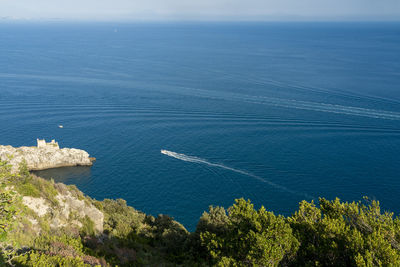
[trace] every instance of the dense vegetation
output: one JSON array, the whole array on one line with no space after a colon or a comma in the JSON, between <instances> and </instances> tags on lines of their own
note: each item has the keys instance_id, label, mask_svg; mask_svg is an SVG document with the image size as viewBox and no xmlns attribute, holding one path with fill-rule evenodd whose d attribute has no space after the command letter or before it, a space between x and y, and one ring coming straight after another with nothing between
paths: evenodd
<instances>
[{"instance_id":1,"label":"dense vegetation","mask_svg":"<svg viewBox=\"0 0 400 267\"><path fill-rule=\"evenodd\" d=\"M129 207L124 200L111 200L97 201L85 196L73 186L67 186L33 176L22 166L19 174L11 174L9 165L0 161L0 246L1 250L0 265L33 266L202 266L400 266L400 220L391 213L381 212L379 202L367 199L359 202L342 202L338 199L331 201L320 198L318 206L313 202L302 201L291 217L284 217L268 211L263 207L257 210L249 200L237 199L233 205L227 209L212 206L200 218L195 232L189 233L183 226L167 215L150 216ZM71 192L78 198L94 205L104 213L104 232L96 233L93 222L88 217L80 219L81 227L77 228L69 225L55 229L49 226L49 217L40 217L31 210L22 204L22 195L45 199L57 209L59 204L56 197L62 190ZM34 218L39 222L36 226L27 218Z\"/></svg>"}]
</instances>

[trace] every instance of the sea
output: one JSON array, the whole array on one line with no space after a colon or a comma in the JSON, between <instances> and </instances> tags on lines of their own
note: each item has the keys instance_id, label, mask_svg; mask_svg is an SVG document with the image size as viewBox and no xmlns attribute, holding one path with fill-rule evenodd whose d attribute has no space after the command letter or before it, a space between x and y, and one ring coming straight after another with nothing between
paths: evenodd
<instances>
[{"instance_id":1,"label":"sea","mask_svg":"<svg viewBox=\"0 0 400 267\"><path fill-rule=\"evenodd\" d=\"M92 167L75 167L54 169L37 172L40 176L68 184L74 184L87 195L98 200L123 198L136 209L152 215L168 214L191 231L195 230L199 218L210 205L228 207L238 198L250 199L257 209L262 206L276 214L288 216L295 212L302 200L318 202L319 197L349 201L362 201L364 196L381 201L382 211L392 211L396 217L400 210L400 23L390 22L239 22L175 22L155 23L97 22L0 22L0 145L35 146L37 138L56 139L61 146L84 149L97 159Z\"/></svg>"}]
</instances>

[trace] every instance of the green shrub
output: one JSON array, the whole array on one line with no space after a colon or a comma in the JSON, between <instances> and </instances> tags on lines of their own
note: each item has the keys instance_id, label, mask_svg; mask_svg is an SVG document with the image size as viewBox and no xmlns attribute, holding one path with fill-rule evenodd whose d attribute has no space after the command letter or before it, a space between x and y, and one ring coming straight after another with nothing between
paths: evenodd
<instances>
[{"instance_id":1,"label":"green shrub","mask_svg":"<svg viewBox=\"0 0 400 267\"><path fill-rule=\"evenodd\" d=\"M67 257L63 255L62 256L58 255L49 255L45 253L36 251L33 251L27 254L16 258L14 261L15 264L24 266L41 267L46 266L81 267L88 267L93 266L89 264L85 264L82 258L78 257Z\"/></svg>"},{"instance_id":2,"label":"green shrub","mask_svg":"<svg viewBox=\"0 0 400 267\"><path fill-rule=\"evenodd\" d=\"M13 177L11 173L11 166L6 162L0 160L0 242L6 241L7 234L11 229L14 223L13 218L17 211L15 204L15 194L10 190L5 188Z\"/></svg>"},{"instance_id":3,"label":"green shrub","mask_svg":"<svg viewBox=\"0 0 400 267\"><path fill-rule=\"evenodd\" d=\"M1 161L0 159L0 183L4 185L5 184L6 184L12 180L17 176L16 174L12 174L11 171L12 166L6 161Z\"/></svg>"},{"instance_id":4,"label":"green shrub","mask_svg":"<svg viewBox=\"0 0 400 267\"><path fill-rule=\"evenodd\" d=\"M66 245L72 248L77 254L77 255L81 255L83 250L83 246L82 241L79 237L72 237L64 234L58 235L52 235L49 233L45 234L42 234L37 237L34 242L34 248L40 250L46 251L50 251L55 243L61 243Z\"/></svg>"},{"instance_id":5,"label":"green shrub","mask_svg":"<svg viewBox=\"0 0 400 267\"><path fill-rule=\"evenodd\" d=\"M12 192L4 190L4 188L0 188L0 242L5 241L7 236L8 231L12 230L10 229L13 223L13 216L14 216L16 212L16 208L14 204L14 195Z\"/></svg>"},{"instance_id":6,"label":"green shrub","mask_svg":"<svg viewBox=\"0 0 400 267\"><path fill-rule=\"evenodd\" d=\"M143 223L146 215L142 213L129 206L126 205L126 201L121 199L115 200L105 199L102 203L103 211L105 216L104 221L104 230L108 233L115 237L121 238L125 238L133 232L137 232Z\"/></svg>"},{"instance_id":7,"label":"green shrub","mask_svg":"<svg viewBox=\"0 0 400 267\"><path fill-rule=\"evenodd\" d=\"M86 235L93 236L94 236L96 232L95 229L95 225L93 221L87 216L85 216L83 220L82 218L82 222L83 226L81 228L81 233L84 237Z\"/></svg>"},{"instance_id":8,"label":"green shrub","mask_svg":"<svg viewBox=\"0 0 400 267\"><path fill-rule=\"evenodd\" d=\"M379 202L375 201L371 201L366 205L361 202L344 203L337 199L331 202L321 197L320 202L320 208L317 208L313 202L309 203L305 201L301 202L299 209L292 217L288 218L295 235L301 242L296 260L292 265L314 265L319 264L325 266L400 266L400 222L398 218L394 219L392 213L381 213Z\"/></svg>"},{"instance_id":9,"label":"green shrub","mask_svg":"<svg viewBox=\"0 0 400 267\"><path fill-rule=\"evenodd\" d=\"M19 169L19 175L21 179L28 179L30 177L30 173L26 162L24 159L20 164Z\"/></svg>"},{"instance_id":10,"label":"green shrub","mask_svg":"<svg viewBox=\"0 0 400 267\"><path fill-rule=\"evenodd\" d=\"M221 266L228 264L232 266L277 266L284 257L289 258L293 257L298 247L299 243L293 235L290 226L282 216L276 216L271 212L267 212L262 206L257 212L251 202L243 199L238 199L234 205L228 211L228 216L225 217L222 209L210 208L210 214L203 214L201 222L208 221L209 223L201 223L200 236L202 245L206 248L214 264ZM216 213L218 219L215 218Z\"/></svg>"},{"instance_id":11,"label":"green shrub","mask_svg":"<svg viewBox=\"0 0 400 267\"><path fill-rule=\"evenodd\" d=\"M41 197L47 200L55 206L59 203L58 202L55 197L59 194L55 187L54 182L50 181L44 179L33 175L29 175L22 180L16 181L14 182L14 186L16 189L22 196Z\"/></svg>"}]
</instances>

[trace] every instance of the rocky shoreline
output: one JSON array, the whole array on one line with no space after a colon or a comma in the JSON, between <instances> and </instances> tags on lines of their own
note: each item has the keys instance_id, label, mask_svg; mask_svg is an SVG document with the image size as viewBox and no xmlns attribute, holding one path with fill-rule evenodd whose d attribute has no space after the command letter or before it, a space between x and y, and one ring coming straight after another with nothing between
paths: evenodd
<instances>
[{"instance_id":1,"label":"rocky shoreline","mask_svg":"<svg viewBox=\"0 0 400 267\"><path fill-rule=\"evenodd\" d=\"M12 166L12 172L17 172L20 166L25 160L28 170L33 171L60 167L79 166L91 166L95 158L89 156L89 153L81 149L69 148L64 148L60 149L57 142L53 141L47 144L44 140L37 139L37 147L29 147L25 146L19 147L6 146L0 145L0 160L9 162Z\"/></svg>"}]
</instances>

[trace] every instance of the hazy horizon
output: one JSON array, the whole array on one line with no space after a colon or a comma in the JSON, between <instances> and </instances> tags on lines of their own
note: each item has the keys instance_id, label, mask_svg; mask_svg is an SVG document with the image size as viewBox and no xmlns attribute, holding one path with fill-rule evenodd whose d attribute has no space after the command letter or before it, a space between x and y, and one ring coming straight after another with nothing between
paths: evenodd
<instances>
[{"instance_id":1,"label":"hazy horizon","mask_svg":"<svg viewBox=\"0 0 400 267\"><path fill-rule=\"evenodd\" d=\"M378 2L373 0L340 0L336 1L320 0L306 0L302 1L290 0L251 0L247 1L235 0L206 0L195 2L187 2L180 0L151 0L147 2L131 0L116 0L112 1L106 0L88 0L80 1L76 0L64 1L37 0L33 3L27 0L0 0L0 20L52 20L75 21L400 21L400 1L394 0L383 0Z\"/></svg>"}]
</instances>

